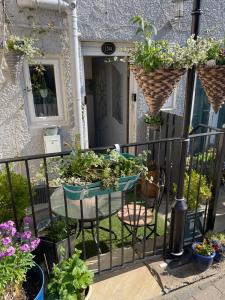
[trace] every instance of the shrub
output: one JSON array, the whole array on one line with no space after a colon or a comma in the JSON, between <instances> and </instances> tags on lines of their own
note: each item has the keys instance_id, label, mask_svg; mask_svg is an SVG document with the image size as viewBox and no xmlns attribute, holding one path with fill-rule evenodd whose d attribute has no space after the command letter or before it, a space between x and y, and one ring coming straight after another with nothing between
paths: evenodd
<instances>
[{"instance_id":1,"label":"shrub","mask_svg":"<svg viewBox=\"0 0 225 300\"><path fill-rule=\"evenodd\" d=\"M93 280L93 272L89 270L83 260L79 259L81 252L75 248L75 252L71 258L62 261L60 264L54 265L53 269L53 273L47 288L47 300L79 300L84 299L85 295L85 290L92 284Z\"/></svg>"},{"instance_id":2,"label":"shrub","mask_svg":"<svg viewBox=\"0 0 225 300\"><path fill-rule=\"evenodd\" d=\"M25 215L25 209L27 208L29 201L29 196L27 179L23 176L20 174L18 174L11 170L10 172L13 191L15 199L16 212L17 214L18 221L21 221L22 219ZM7 174L6 170L4 168L0 174L0 208L1 206L0 213L0 222L3 222L9 219L14 219L12 201Z\"/></svg>"},{"instance_id":3,"label":"shrub","mask_svg":"<svg viewBox=\"0 0 225 300\"><path fill-rule=\"evenodd\" d=\"M187 200L188 211L189 210L193 211L196 209L197 201L198 199L198 206L202 204L205 204L211 197L211 191L210 186L207 181L207 179L205 175L200 175L197 171L193 170L192 169L190 177L187 173L185 173L184 186L184 196ZM175 185L174 184L175 191L177 190L177 186ZM200 190L199 187L199 183L200 185Z\"/></svg>"}]
</instances>

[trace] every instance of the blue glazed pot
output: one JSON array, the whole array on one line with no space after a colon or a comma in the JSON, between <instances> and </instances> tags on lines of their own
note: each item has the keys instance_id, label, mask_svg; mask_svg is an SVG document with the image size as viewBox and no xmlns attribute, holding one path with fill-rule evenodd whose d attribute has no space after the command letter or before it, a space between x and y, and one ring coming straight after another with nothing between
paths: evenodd
<instances>
[{"instance_id":1,"label":"blue glazed pot","mask_svg":"<svg viewBox=\"0 0 225 300\"><path fill-rule=\"evenodd\" d=\"M41 287L37 295L34 299L35 300L44 300L44 275L43 271L40 266L36 264L34 268L34 271L37 272L40 277L42 285L41 283Z\"/></svg>"},{"instance_id":2,"label":"blue glazed pot","mask_svg":"<svg viewBox=\"0 0 225 300\"><path fill-rule=\"evenodd\" d=\"M193 257L194 263L196 268L201 271L205 271L210 268L210 267L212 264L216 254L215 251L212 255L208 256L204 256L199 254L195 252L195 248L197 244L201 244L199 243L194 243L192 246L193 253Z\"/></svg>"},{"instance_id":3,"label":"blue glazed pot","mask_svg":"<svg viewBox=\"0 0 225 300\"><path fill-rule=\"evenodd\" d=\"M38 264L35 263L35 266L28 270L27 275L27 279L25 283L25 290L28 294L29 299L38 300L44 300L44 274L41 268Z\"/></svg>"}]
</instances>

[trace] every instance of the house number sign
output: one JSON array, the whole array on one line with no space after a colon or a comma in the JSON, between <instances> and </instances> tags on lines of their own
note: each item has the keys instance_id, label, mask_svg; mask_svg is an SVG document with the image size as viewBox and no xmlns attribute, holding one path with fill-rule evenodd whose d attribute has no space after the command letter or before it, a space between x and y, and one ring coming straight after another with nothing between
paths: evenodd
<instances>
[{"instance_id":1,"label":"house number sign","mask_svg":"<svg viewBox=\"0 0 225 300\"><path fill-rule=\"evenodd\" d=\"M104 54L109 55L113 54L115 52L116 48L115 44L110 42L106 42L102 45L101 49Z\"/></svg>"}]
</instances>

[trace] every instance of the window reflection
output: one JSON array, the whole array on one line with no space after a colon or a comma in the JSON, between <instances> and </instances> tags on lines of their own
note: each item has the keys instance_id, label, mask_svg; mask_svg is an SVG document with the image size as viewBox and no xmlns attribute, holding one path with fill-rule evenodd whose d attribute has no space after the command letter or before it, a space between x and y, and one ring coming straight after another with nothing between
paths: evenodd
<instances>
[{"instance_id":1,"label":"window reflection","mask_svg":"<svg viewBox=\"0 0 225 300\"><path fill-rule=\"evenodd\" d=\"M33 96L35 115L37 117L41 117L58 116L57 96L56 91L55 75L54 70L54 65L43 65L43 69L36 65L30 65L29 68L31 80Z\"/></svg>"}]
</instances>

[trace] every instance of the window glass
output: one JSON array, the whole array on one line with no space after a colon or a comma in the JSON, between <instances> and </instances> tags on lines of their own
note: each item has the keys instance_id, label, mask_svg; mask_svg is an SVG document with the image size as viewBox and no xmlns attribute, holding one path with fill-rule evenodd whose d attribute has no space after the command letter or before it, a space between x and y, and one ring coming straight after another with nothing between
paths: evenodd
<instances>
[{"instance_id":1,"label":"window glass","mask_svg":"<svg viewBox=\"0 0 225 300\"><path fill-rule=\"evenodd\" d=\"M37 117L43 117L58 116L57 96L56 91L55 74L54 69L54 65L43 65L43 68L40 68L40 66L34 65L30 65L29 68L32 87L34 105L35 115Z\"/></svg>"}]
</instances>

